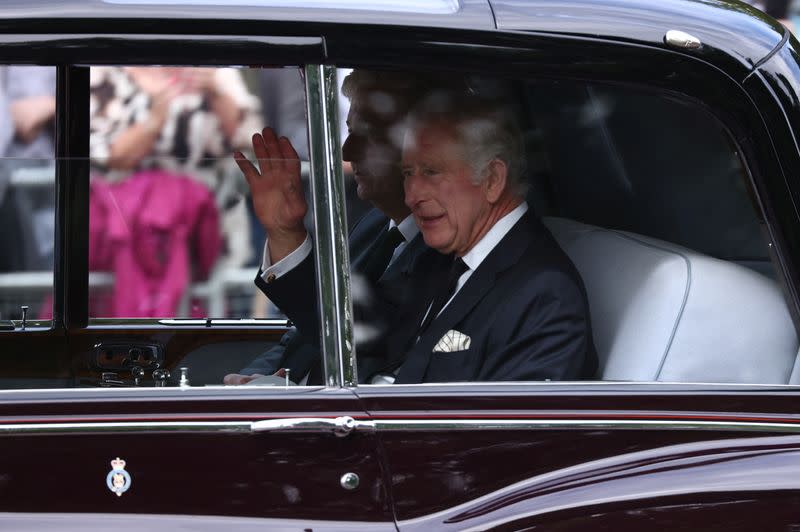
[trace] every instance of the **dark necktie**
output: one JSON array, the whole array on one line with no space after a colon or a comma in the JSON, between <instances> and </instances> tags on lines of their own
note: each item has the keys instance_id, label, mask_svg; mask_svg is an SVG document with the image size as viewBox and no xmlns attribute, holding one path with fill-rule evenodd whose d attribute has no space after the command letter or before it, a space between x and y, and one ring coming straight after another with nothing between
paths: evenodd
<instances>
[{"instance_id":1,"label":"dark necktie","mask_svg":"<svg viewBox=\"0 0 800 532\"><path fill-rule=\"evenodd\" d=\"M381 276L385 271L389 264L396 248L405 240L397 226L394 226L380 236L370 250L362 271L370 283L374 284Z\"/></svg>"},{"instance_id":2,"label":"dark necktie","mask_svg":"<svg viewBox=\"0 0 800 532\"><path fill-rule=\"evenodd\" d=\"M432 322L438 315L446 303L449 301L456 289L458 281L462 274L466 272L469 268L460 257L454 259L447 276L446 283L442 285L432 301L430 308L418 331L417 337L422 336Z\"/></svg>"}]
</instances>

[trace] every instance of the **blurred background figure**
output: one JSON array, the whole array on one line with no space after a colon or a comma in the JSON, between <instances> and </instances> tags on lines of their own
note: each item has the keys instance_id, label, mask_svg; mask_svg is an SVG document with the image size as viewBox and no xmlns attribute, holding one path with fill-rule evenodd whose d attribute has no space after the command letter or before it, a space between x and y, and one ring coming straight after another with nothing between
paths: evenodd
<instances>
[{"instance_id":1,"label":"blurred background figure","mask_svg":"<svg viewBox=\"0 0 800 532\"><path fill-rule=\"evenodd\" d=\"M783 23L790 31L795 32L795 26L792 17L792 12L795 8L796 0L743 0L747 3L757 8Z\"/></svg>"},{"instance_id":2,"label":"blurred background figure","mask_svg":"<svg viewBox=\"0 0 800 532\"><path fill-rule=\"evenodd\" d=\"M2 66L0 70L0 173L0 239L4 246L4 253L0 254L0 273L25 272L53 272L55 204L54 124L55 108L56 69L52 67L24 66ZM38 315L42 291L53 285L45 281L43 287L18 288L12 293L3 293L0 299L0 314L4 318L17 318L21 316L20 305L28 305L31 309L31 316Z\"/></svg>"},{"instance_id":3,"label":"blurred background figure","mask_svg":"<svg viewBox=\"0 0 800 532\"><path fill-rule=\"evenodd\" d=\"M203 315L204 309L190 305L187 288L192 281L208 277L213 267L223 269L243 266L252 256L245 202L241 201L240 182L229 153L250 146L250 134L260 126L260 102L247 88L236 68L138 67L98 67L91 70L90 91L91 135L90 148L93 170L90 221L90 269L109 270L115 274L113 297L95 305L92 317L150 317Z\"/></svg>"},{"instance_id":4,"label":"blurred background figure","mask_svg":"<svg viewBox=\"0 0 800 532\"><path fill-rule=\"evenodd\" d=\"M4 95L3 114L10 119L0 121L0 147L3 159L0 165L0 204L2 241L13 245L13 252L3 253L0 259L0 271L52 270L54 239L54 188L52 183L54 161L55 67L14 66L0 67L0 81ZM30 186L25 186L18 177L26 169L40 169L41 175L50 179L30 180ZM18 182L9 187L13 178Z\"/></svg>"}]
</instances>

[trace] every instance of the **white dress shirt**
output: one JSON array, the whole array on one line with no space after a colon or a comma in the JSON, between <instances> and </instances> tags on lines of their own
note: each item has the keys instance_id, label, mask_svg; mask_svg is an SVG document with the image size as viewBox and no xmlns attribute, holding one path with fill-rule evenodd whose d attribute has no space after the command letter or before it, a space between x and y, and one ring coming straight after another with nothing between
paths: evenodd
<instances>
[{"instance_id":1,"label":"white dress shirt","mask_svg":"<svg viewBox=\"0 0 800 532\"><path fill-rule=\"evenodd\" d=\"M489 230L462 258L469 269L459 277L456 289L448 302L442 307L442 311L446 308L458 292L464 285L472 274L486 258L489 254L529 209L527 202L522 203L495 223Z\"/></svg>"}]
</instances>

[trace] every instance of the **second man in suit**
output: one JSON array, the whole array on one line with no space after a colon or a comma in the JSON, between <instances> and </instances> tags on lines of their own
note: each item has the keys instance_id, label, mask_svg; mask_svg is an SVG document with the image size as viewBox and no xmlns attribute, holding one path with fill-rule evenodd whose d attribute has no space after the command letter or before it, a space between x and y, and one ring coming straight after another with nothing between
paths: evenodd
<instances>
[{"instance_id":1,"label":"second man in suit","mask_svg":"<svg viewBox=\"0 0 800 532\"><path fill-rule=\"evenodd\" d=\"M373 340L383 338L392 310L405 305L410 292L403 288L415 271L430 271L425 262L436 254L425 246L404 199L400 160L404 131L403 124L409 109L438 82L432 77L402 73L355 70L344 80L342 91L351 101L347 121L348 135L342 146L343 159L351 164L359 198L373 206L354 226L350 235L350 252L354 283L362 288L361 296L370 303L356 305L355 318L360 327L358 336L359 376L364 378L374 373L373 368L382 365L382 354ZM289 141L268 128L253 136L253 142L258 168L237 152L236 159L250 186L256 212L268 235L256 284L296 325L298 329L286 335L279 345L264 354L239 373L225 376L226 384L243 384L264 373L271 373L280 368L290 368L292 380L298 381L309 373L309 383L320 383L319 328L312 247L314 243L302 223L307 207L300 179L299 159Z\"/></svg>"}]
</instances>

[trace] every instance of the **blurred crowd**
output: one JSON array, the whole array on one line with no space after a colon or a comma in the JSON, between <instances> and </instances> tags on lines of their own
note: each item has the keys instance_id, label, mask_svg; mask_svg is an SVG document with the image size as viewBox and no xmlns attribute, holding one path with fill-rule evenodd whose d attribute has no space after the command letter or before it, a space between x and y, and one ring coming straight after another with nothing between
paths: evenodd
<instances>
[{"instance_id":1,"label":"blurred crowd","mask_svg":"<svg viewBox=\"0 0 800 532\"><path fill-rule=\"evenodd\" d=\"M268 124L280 129L296 147L301 161L308 158L303 78L299 68L249 69L178 67L92 67L90 74L90 271L112 275L91 278L90 315L94 317L184 317L209 315L208 298L193 299L189 286L215 279L231 279L233 271L246 279L238 296L233 289L213 311L224 317L266 317L275 311L262 296L254 296L251 267L259 263L265 235L246 198L247 186L231 156L233 150L250 150L252 135ZM4 231L3 242L12 243L13 252L0 255L0 273L7 284L19 279L19 289L3 290L0 305L1 317L14 317L21 303L35 309L32 315L48 318L50 304L38 279L21 273L52 273L55 211L55 156L54 133L56 75L54 67L0 66L0 114L9 117L0 129L0 149L4 155L0 163L0 231Z\"/></svg>"},{"instance_id":2,"label":"blurred crowd","mask_svg":"<svg viewBox=\"0 0 800 532\"><path fill-rule=\"evenodd\" d=\"M747 3L766 13L774 18L779 20L793 32L795 31L795 25L792 19L800 4L797 0L743 0Z\"/></svg>"},{"instance_id":3,"label":"blurred crowd","mask_svg":"<svg viewBox=\"0 0 800 532\"><path fill-rule=\"evenodd\" d=\"M230 69L160 67L100 67L90 70L90 153L93 170L90 197L90 270L111 271L115 277L111 298L99 298L92 315L117 317L203 316L208 310L186 298L191 281L208 279L214 268L243 267L253 256L247 232L248 216L230 154L249 145L251 134L261 126L260 101L248 88L238 70Z\"/></svg>"}]
</instances>

